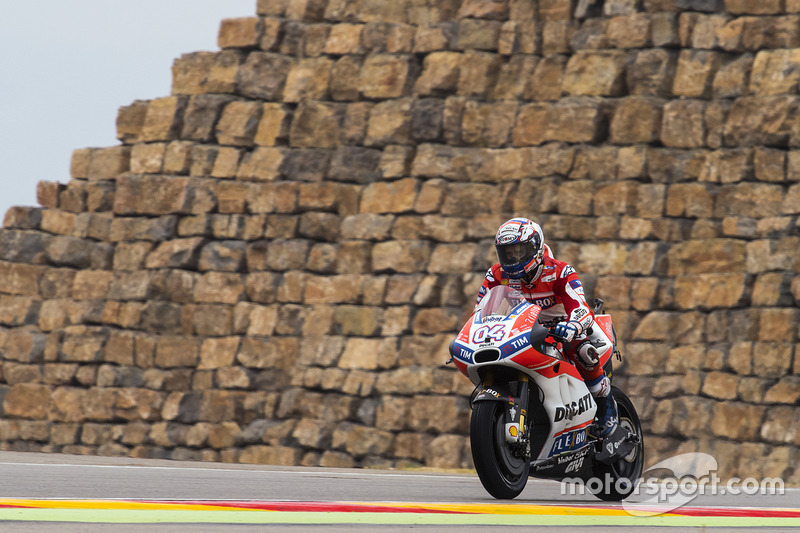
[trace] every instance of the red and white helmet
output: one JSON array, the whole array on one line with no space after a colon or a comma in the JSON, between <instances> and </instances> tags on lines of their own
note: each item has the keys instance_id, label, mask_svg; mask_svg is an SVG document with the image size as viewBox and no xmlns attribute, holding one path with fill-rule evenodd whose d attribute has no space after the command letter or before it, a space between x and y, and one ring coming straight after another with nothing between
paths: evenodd
<instances>
[{"instance_id":1,"label":"red and white helmet","mask_svg":"<svg viewBox=\"0 0 800 533\"><path fill-rule=\"evenodd\" d=\"M530 219L524 218L513 218L500 226L495 237L495 245L500 265L506 274L512 279L523 279L528 282L536 280L542 272L545 249L544 237L541 227Z\"/></svg>"}]
</instances>

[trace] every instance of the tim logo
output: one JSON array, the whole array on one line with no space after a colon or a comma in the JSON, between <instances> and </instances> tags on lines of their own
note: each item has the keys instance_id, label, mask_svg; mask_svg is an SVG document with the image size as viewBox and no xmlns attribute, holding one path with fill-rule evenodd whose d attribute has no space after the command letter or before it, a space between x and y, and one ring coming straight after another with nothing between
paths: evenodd
<instances>
[{"instance_id":1,"label":"tim logo","mask_svg":"<svg viewBox=\"0 0 800 533\"><path fill-rule=\"evenodd\" d=\"M473 351L457 344L456 345L454 351L456 357L469 363L472 359Z\"/></svg>"},{"instance_id":2,"label":"tim logo","mask_svg":"<svg viewBox=\"0 0 800 533\"><path fill-rule=\"evenodd\" d=\"M573 280L569 282L570 287L575 290L575 292L581 295L584 295L584 290L583 288L580 280Z\"/></svg>"}]
</instances>

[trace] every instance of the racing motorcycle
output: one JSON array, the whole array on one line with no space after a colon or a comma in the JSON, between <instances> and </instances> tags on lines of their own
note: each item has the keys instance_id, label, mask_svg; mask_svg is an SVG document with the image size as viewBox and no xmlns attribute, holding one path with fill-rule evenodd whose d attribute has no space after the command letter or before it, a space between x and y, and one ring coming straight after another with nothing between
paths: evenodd
<instances>
[{"instance_id":1,"label":"racing motorcycle","mask_svg":"<svg viewBox=\"0 0 800 533\"><path fill-rule=\"evenodd\" d=\"M542 308L524 299L523 293L501 284L488 291L451 345L451 362L476 385L471 400L470 440L474 465L484 488L496 499L512 499L522 492L529 476L562 480L570 478L583 480L587 489L605 501L621 501L632 493L642 472L644 451L641 425L633 403L618 387L612 386L611 391L619 409L619 428L603 439L593 427L597 406L577 369L565 356L562 342L552 334L556 321L542 323L539 318ZM612 378L612 354L621 360L610 315L602 314L602 300L595 299L595 327L602 327L613 342L598 358L607 375Z\"/></svg>"}]
</instances>

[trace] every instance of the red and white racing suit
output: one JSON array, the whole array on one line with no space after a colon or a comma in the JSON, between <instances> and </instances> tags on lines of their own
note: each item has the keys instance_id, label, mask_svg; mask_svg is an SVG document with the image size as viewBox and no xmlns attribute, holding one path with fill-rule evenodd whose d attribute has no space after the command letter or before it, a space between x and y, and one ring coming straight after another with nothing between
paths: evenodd
<instances>
[{"instance_id":1,"label":"red and white racing suit","mask_svg":"<svg viewBox=\"0 0 800 533\"><path fill-rule=\"evenodd\" d=\"M583 287L575 269L565 262L557 260L551 256L549 247L546 247L542 272L536 280L529 284L520 279L509 278L498 262L487 271L478 295L477 302L481 300L490 288L500 285L506 285L523 293L528 301L542 308L540 315L540 322L558 319L574 321L580 323L584 332L565 348L568 356L575 365L593 396L605 396L609 393L610 384L604 373L602 365L597 364L591 369L578 363L576 350L580 344L588 339L593 344L600 355L612 348L612 342L600 326L594 326L594 314L586 301Z\"/></svg>"}]
</instances>

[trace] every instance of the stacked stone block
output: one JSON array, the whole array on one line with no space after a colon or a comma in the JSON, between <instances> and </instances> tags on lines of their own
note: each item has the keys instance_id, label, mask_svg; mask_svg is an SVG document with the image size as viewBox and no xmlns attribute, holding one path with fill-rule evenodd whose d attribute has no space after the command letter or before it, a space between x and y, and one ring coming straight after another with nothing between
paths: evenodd
<instances>
[{"instance_id":1,"label":"stacked stone block","mask_svg":"<svg viewBox=\"0 0 800 533\"><path fill-rule=\"evenodd\" d=\"M445 363L448 343L468 315L485 269L493 262L492 238L498 225L515 214L538 219L557 257L577 267L591 295L607 300L626 358L614 377L635 399L645 429L649 464L687 450L715 454L723 475L781 476L798 482L800 399L798 340L800 172L800 5L792 0L468 0L418 1L259 0L256 16L222 21L218 51L187 54L175 60L171 95L122 107L117 118L119 146L75 150L68 183L42 182L37 186L38 207L9 209L0 236L0 345L3 351L0 449L302 465L470 468L468 429L470 383Z\"/></svg>"}]
</instances>

